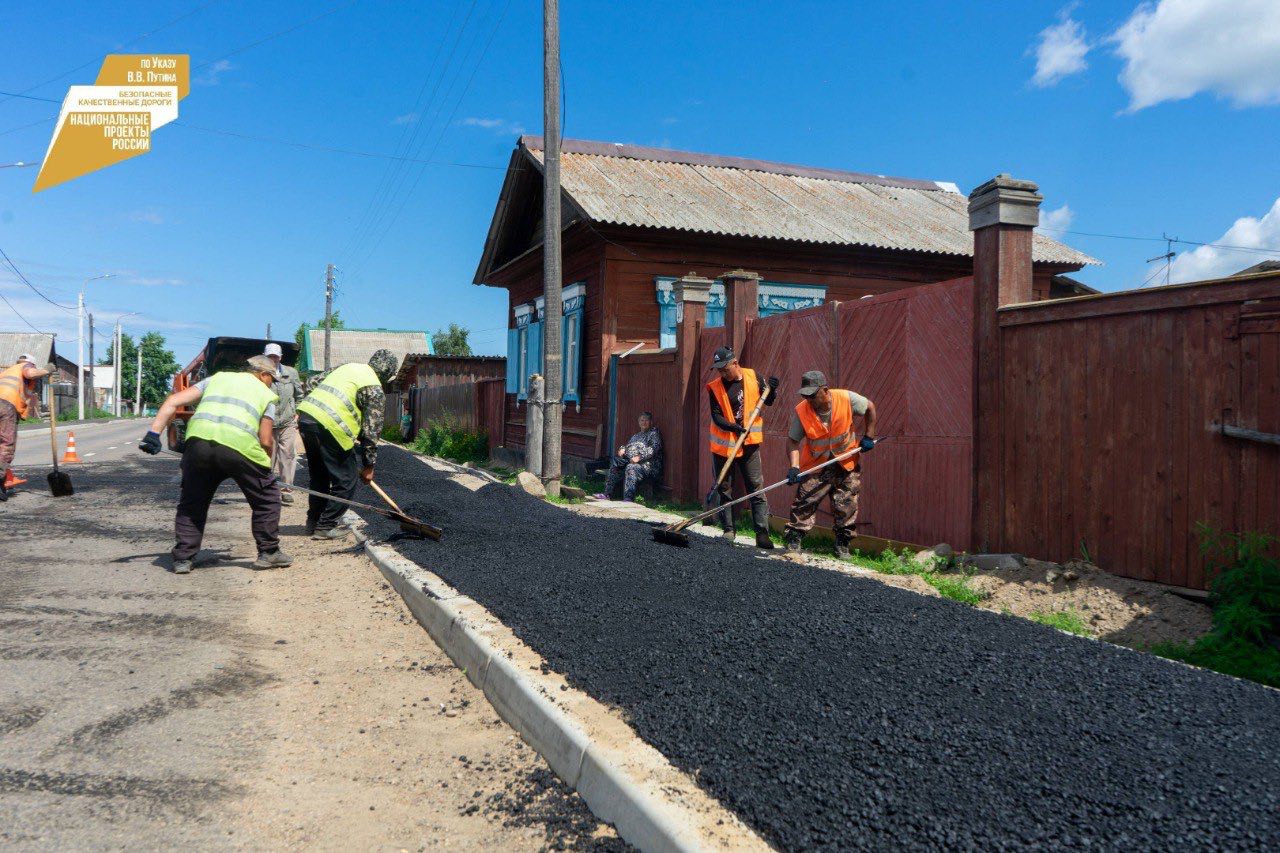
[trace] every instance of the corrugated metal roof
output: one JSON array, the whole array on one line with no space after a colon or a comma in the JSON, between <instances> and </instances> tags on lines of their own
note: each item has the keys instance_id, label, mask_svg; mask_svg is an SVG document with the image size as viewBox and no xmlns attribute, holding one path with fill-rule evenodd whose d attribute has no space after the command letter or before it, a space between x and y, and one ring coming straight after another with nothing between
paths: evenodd
<instances>
[{"instance_id":1,"label":"corrugated metal roof","mask_svg":"<svg viewBox=\"0 0 1280 853\"><path fill-rule=\"evenodd\" d=\"M848 245L971 256L974 238L968 228L967 198L954 191L954 184L852 173L680 152L568 140L562 146L561 181L563 190L588 218L601 223L823 244ZM1095 265L1099 261L1044 235L1034 234L1033 257L1036 262ZM523 137L520 144L541 168L541 138Z\"/></svg>"},{"instance_id":2,"label":"corrugated metal roof","mask_svg":"<svg viewBox=\"0 0 1280 853\"><path fill-rule=\"evenodd\" d=\"M407 354L431 351L429 336L425 331L370 330L344 330L330 331L330 362L333 367L350 362L366 362L377 349L387 349L397 356L398 364L403 362ZM304 370L319 371L324 369L324 329L307 329L310 364L298 368Z\"/></svg>"},{"instance_id":3,"label":"corrugated metal roof","mask_svg":"<svg viewBox=\"0 0 1280 853\"><path fill-rule=\"evenodd\" d=\"M34 333L0 333L0 370L14 365L19 355L28 354L34 358L36 365L42 367L51 360L54 339L51 335Z\"/></svg>"}]
</instances>

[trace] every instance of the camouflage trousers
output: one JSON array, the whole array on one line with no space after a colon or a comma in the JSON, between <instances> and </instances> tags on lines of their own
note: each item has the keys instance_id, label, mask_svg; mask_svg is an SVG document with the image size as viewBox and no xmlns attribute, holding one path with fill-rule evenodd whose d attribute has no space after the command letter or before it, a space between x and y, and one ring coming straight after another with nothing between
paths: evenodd
<instances>
[{"instance_id":1,"label":"camouflage trousers","mask_svg":"<svg viewBox=\"0 0 1280 853\"><path fill-rule=\"evenodd\" d=\"M632 463L621 457L615 457L611 463L603 493L611 499L619 484L622 483L622 500L630 502L634 500L637 489L643 480L655 474L655 466L650 462Z\"/></svg>"},{"instance_id":2,"label":"camouflage trousers","mask_svg":"<svg viewBox=\"0 0 1280 853\"><path fill-rule=\"evenodd\" d=\"M838 544L848 544L854 536L860 486L860 473L856 471L847 471L839 465L832 465L799 485L790 510L789 522L784 532L784 538L801 538L814 527L817 513L822 499L829 496L833 518L833 533Z\"/></svg>"}]
</instances>

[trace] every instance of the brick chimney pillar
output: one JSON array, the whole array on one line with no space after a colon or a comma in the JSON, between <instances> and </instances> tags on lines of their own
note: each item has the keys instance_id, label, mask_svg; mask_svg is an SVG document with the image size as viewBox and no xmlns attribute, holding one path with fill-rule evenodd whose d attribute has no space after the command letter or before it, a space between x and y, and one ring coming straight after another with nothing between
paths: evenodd
<instances>
[{"instance_id":1,"label":"brick chimney pillar","mask_svg":"<svg viewBox=\"0 0 1280 853\"><path fill-rule=\"evenodd\" d=\"M679 424L669 423L667 428L678 427L678 434L665 437L668 458L663 463L674 495L681 500L692 500L697 491L698 468L697 443L702 436L699 420L701 386L696 380L702 376L703 365L699 363L701 331L706 327L706 312L712 281L691 272L676 281L673 289L677 306L676 349L675 363L680 405Z\"/></svg>"},{"instance_id":2,"label":"brick chimney pillar","mask_svg":"<svg viewBox=\"0 0 1280 853\"><path fill-rule=\"evenodd\" d=\"M1038 224L1041 199L1036 184L1001 174L975 189L969 196L969 227L974 233L974 325L973 440L974 488L970 550L997 551L1003 548L1003 487L1001 417L1001 374L1002 356L998 309L1003 306L1033 300L1032 255L1033 228Z\"/></svg>"},{"instance_id":3,"label":"brick chimney pillar","mask_svg":"<svg viewBox=\"0 0 1280 853\"><path fill-rule=\"evenodd\" d=\"M758 318L758 288L761 277L758 273L735 269L721 275L726 295L726 306L725 321L728 344L738 356L742 356L746 341L747 321Z\"/></svg>"}]
</instances>

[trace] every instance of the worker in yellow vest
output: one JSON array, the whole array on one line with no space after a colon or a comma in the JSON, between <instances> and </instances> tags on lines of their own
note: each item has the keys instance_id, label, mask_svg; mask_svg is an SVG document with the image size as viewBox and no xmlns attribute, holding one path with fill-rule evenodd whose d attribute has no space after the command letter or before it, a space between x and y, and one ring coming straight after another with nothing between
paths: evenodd
<instances>
[{"instance_id":1,"label":"worker in yellow vest","mask_svg":"<svg viewBox=\"0 0 1280 853\"><path fill-rule=\"evenodd\" d=\"M32 356L23 353L12 366L0 372L0 469L3 473L3 480L0 484L0 501L7 500L8 489L19 482L9 467L15 455L17 438L17 425L38 403L35 393L37 380L52 373L54 369L52 364L45 369L36 368Z\"/></svg>"},{"instance_id":2,"label":"worker in yellow vest","mask_svg":"<svg viewBox=\"0 0 1280 853\"><path fill-rule=\"evenodd\" d=\"M383 387L395 377L398 364L396 356L388 350L380 349L371 356L368 363L347 363L332 369L314 380L312 390L298 406L298 427L306 451L311 490L349 500L353 498L359 481L370 483L373 479L377 448L385 415L385 396ZM309 500L306 529L313 539L336 540L344 538L350 531L340 521L346 509L343 504L312 495Z\"/></svg>"},{"instance_id":3,"label":"worker in yellow vest","mask_svg":"<svg viewBox=\"0 0 1280 853\"><path fill-rule=\"evenodd\" d=\"M719 374L706 385L710 399L709 448L712 454L714 474L718 475L739 436L746 432L746 437L723 481L717 486L714 500L721 504L731 501L732 483L735 471L743 484L743 495L763 488L763 476L760 452L763 436L763 412L748 428L745 421L755 411L761 396L766 394L765 406L773 406L778 380L770 377L767 384L752 369L741 367L731 347L725 346L714 351L712 364ZM769 535L767 501L762 495L750 500L751 511L757 546L764 549L773 549L774 545ZM732 539L736 535L732 508L727 508L713 518L721 525L726 538Z\"/></svg>"},{"instance_id":4,"label":"worker in yellow vest","mask_svg":"<svg viewBox=\"0 0 1280 853\"><path fill-rule=\"evenodd\" d=\"M139 448L153 456L161 451L160 436L181 406L196 406L187 426L181 467L182 477L175 523L175 545L172 551L174 573L189 574L200 548L210 504L219 485L230 477L242 491L251 509L251 526L258 553L254 569L269 569L291 565L291 558L279 549L280 487L272 473L273 432L278 396L272 389L276 374L276 366L264 355L248 359L248 372L222 371L166 398Z\"/></svg>"},{"instance_id":5,"label":"worker in yellow vest","mask_svg":"<svg viewBox=\"0 0 1280 853\"><path fill-rule=\"evenodd\" d=\"M850 541L854 538L860 485L860 458L875 447L876 411L872 401L853 391L829 388L824 373L814 370L803 374L799 393L803 399L795 408L789 428L790 466L787 481L798 486L784 533L786 551L799 553L804 535L811 530L821 501L830 496L836 557L848 557ZM844 461L830 465L810 477L804 473L813 467L860 446L861 452ZM855 418L862 418L862 439L857 438Z\"/></svg>"}]
</instances>

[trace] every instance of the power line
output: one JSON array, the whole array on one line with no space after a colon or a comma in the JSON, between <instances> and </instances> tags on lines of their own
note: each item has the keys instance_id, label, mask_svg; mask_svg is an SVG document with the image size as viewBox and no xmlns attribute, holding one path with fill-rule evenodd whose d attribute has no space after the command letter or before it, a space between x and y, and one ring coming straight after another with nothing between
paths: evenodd
<instances>
[{"instance_id":1,"label":"power line","mask_svg":"<svg viewBox=\"0 0 1280 853\"><path fill-rule=\"evenodd\" d=\"M1252 247L1164 237L1152 237L1136 235L1123 235L1077 231L1052 227L1043 227L1038 230L1072 235L1136 241L1159 242L1167 242L1173 244L1188 245L1269 255L1280 255L1280 249L1268 249L1260 247Z\"/></svg>"},{"instance_id":2,"label":"power line","mask_svg":"<svg viewBox=\"0 0 1280 853\"><path fill-rule=\"evenodd\" d=\"M271 34L251 43L234 49L224 54L194 66L191 71L198 70L249 50L281 36L286 35L308 25L324 18L340 10L356 4L361 0L347 0L347 2L340 3L313 17L298 23L285 29Z\"/></svg>"},{"instance_id":3,"label":"power line","mask_svg":"<svg viewBox=\"0 0 1280 853\"><path fill-rule=\"evenodd\" d=\"M16 308L1 292L0 295L0 301L3 301L13 312L21 320L30 328L34 331L41 334L47 334L33 324L23 315Z\"/></svg>"},{"instance_id":4,"label":"power line","mask_svg":"<svg viewBox=\"0 0 1280 853\"><path fill-rule=\"evenodd\" d=\"M72 314L76 310L68 306L64 306L50 298L41 291L26 278L24 274L20 271L5 252L0 247L0 257L3 257L6 264L18 278L23 283L48 303Z\"/></svg>"}]
</instances>

